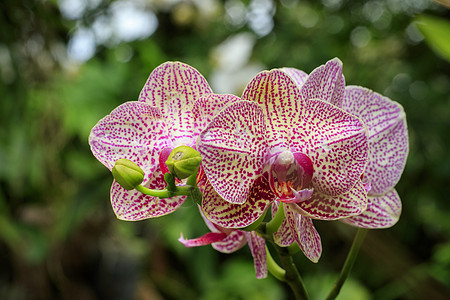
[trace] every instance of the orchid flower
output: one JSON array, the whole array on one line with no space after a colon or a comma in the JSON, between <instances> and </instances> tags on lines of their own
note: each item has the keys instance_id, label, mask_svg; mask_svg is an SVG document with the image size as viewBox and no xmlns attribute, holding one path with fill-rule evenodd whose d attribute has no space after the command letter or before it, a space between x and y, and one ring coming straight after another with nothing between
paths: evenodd
<instances>
[{"instance_id":1,"label":"orchid flower","mask_svg":"<svg viewBox=\"0 0 450 300\"><path fill-rule=\"evenodd\" d=\"M266 278L268 273L266 259L265 240L254 231L249 231L234 229L224 228L217 225L208 220L200 210L202 216L206 224L211 231L198 238L186 240L182 234L179 240L180 242L187 247L195 247L207 245L211 245L216 250L223 253L232 253L240 249L247 243L253 256L256 275L258 279Z\"/></svg>"},{"instance_id":2,"label":"orchid flower","mask_svg":"<svg viewBox=\"0 0 450 300\"><path fill-rule=\"evenodd\" d=\"M401 201L394 187L399 180L405 166L408 152L408 138L405 112L400 104L366 88L358 86L349 86L345 87L340 79L342 72L342 62L336 58L315 69L312 73L322 74L324 78L331 77L328 94L333 95L344 92L344 97L324 97L325 100L361 118L369 132L369 161L363 176L363 180L368 191L368 203L366 211L358 215L341 220L355 226L367 228L385 228L393 226L399 219L401 212ZM311 81L305 79L306 75L303 71L291 68L282 69L296 82L303 94L307 94L310 89Z\"/></svg>"},{"instance_id":3,"label":"orchid flower","mask_svg":"<svg viewBox=\"0 0 450 300\"><path fill-rule=\"evenodd\" d=\"M340 100L344 94L329 93L330 80L316 81L317 74L312 74L305 79L311 83L306 94L302 94L295 81L283 70L273 70L259 73L247 86L240 101L235 102L222 110L198 137L197 148L202 157L204 171L211 184L211 189L205 188L202 211L209 220L223 228L239 228L247 226L256 221L275 200L284 207L286 220L275 235L275 242L282 246L296 241L307 257L313 261L318 261L321 252L320 239L309 218L324 220L335 220L361 214L367 207L367 191L360 180L368 160L368 133L362 121L357 117L328 102L328 98Z\"/></svg>"},{"instance_id":4,"label":"orchid flower","mask_svg":"<svg viewBox=\"0 0 450 300\"><path fill-rule=\"evenodd\" d=\"M161 65L152 72L140 94L138 101L129 101L119 106L95 125L90 134L89 141L94 156L111 171L118 159L128 159L135 163L143 170L144 176L143 186L152 189L161 189L165 187L164 174L168 169L165 162L172 149L180 145L195 146L196 138L217 112L228 103L238 100L236 96L214 94L204 77L195 69L185 64L178 62L169 62ZM177 196L161 199L157 197L146 195L136 190L126 190L114 180L111 189L111 201L114 212L119 219L133 221L166 215L178 209L188 196Z\"/></svg>"}]
</instances>

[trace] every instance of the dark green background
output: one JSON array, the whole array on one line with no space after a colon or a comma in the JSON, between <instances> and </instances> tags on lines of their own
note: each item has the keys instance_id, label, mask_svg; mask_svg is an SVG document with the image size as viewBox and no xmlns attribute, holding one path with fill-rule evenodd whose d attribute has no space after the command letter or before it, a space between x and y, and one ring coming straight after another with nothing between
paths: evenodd
<instances>
[{"instance_id":1,"label":"dark green background","mask_svg":"<svg viewBox=\"0 0 450 300\"><path fill-rule=\"evenodd\" d=\"M291 299L285 286L271 277L260 281L255 278L250 252L247 247L231 255L220 254L208 246L200 248L184 248L177 240L181 231L188 239L208 232L193 203L187 203L171 216L134 223L118 221L109 205L109 192L112 176L91 154L87 140L91 127L115 107L128 100L135 100L151 71L165 60L179 60L192 65L209 79L222 69L217 47L228 38L243 33L254 43L249 57L238 70L248 69L247 79L226 92L238 94L259 68L267 69L288 66L309 72L333 57L343 60L346 83L368 87L402 104L406 110L410 141L410 153L404 173L397 187L403 203L401 220L392 229L369 232L353 271L339 299L450 299L450 157L449 153L450 105L450 63L432 50L414 25L415 18L421 14L449 19L449 9L426 1L387 0L383 1L265 1L272 5L266 17L274 26L264 35L258 31L258 1L206 1L215 4L213 12L206 13L196 0L163 5L164 1L143 1L145 9L154 12L159 25L150 37L125 43L107 40L97 46L95 56L82 64L67 61L65 49L78 27L90 28L99 17L108 17L114 1L102 1L89 7L76 19L69 20L61 16L57 1L2 0L0 7L0 299ZM318 264L311 263L300 253L294 257L313 299L323 299L339 272L355 232L354 228L340 223L314 221L323 242L323 254ZM240 7L245 19L230 19L231 11ZM213 88L225 88L218 81Z\"/></svg>"}]
</instances>

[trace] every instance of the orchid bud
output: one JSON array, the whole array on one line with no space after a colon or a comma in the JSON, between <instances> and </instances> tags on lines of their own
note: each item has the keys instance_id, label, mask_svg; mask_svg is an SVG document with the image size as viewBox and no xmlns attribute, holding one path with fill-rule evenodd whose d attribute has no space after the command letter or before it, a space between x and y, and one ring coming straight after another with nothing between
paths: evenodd
<instances>
[{"instance_id":1,"label":"orchid bud","mask_svg":"<svg viewBox=\"0 0 450 300\"><path fill-rule=\"evenodd\" d=\"M142 183L144 178L144 173L142 169L138 165L131 161L127 159L120 159L116 161L115 165L112 170L113 177L121 186L127 190L132 190Z\"/></svg>"},{"instance_id":2,"label":"orchid bud","mask_svg":"<svg viewBox=\"0 0 450 300\"><path fill-rule=\"evenodd\" d=\"M199 152L192 148L188 146L179 146L172 150L168 158L165 162L171 174L172 174L179 179L184 179L198 172L201 162L201 157Z\"/></svg>"}]
</instances>

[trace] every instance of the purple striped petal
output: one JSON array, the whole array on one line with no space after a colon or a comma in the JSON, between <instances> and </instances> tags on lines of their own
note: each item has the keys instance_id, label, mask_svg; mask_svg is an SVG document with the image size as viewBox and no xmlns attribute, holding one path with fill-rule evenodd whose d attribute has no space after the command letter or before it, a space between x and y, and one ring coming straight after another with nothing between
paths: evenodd
<instances>
[{"instance_id":1,"label":"purple striped petal","mask_svg":"<svg viewBox=\"0 0 450 300\"><path fill-rule=\"evenodd\" d=\"M192 239L185 239L182 234L178 240L181 243L186 247L197 247L202 246L209 245L213 243L221 241L227 237L226 233L220 232L209 232L198 238Z\"/></svg>"},{"instance_id":2,"label":"purple striped petal","mask_svg":"<svg viewBox=\"0 0 450 300\"><path fill-rule=\"evenodd\" d=\"M192 112L194 119L194 125L197 135L204 129L207 127L207 126L217 114L227 106L231 104L240 100L240 98L236 96L232 95L210 94L205 97L200 98L194 102Z\"/></svg>"},{"instance_id":3,"label":"purple striped petal","mask_svg":"<svg viewBox=\"0 0 450 300\"><path fill-rule=\"evenodd\" d=\"M308 77L308 74L298 69L285 67L280 69L282 71L289 75L295 82L299 88L301 88L303 84L304 84Z\"/></svg>"},{"instance_id":4,"label":"purple striped petal","mask_svg":"<svg viewBox=\"0 0 450 300\"><path fill-rule=\"evenodd\" d=\"M195 100L213 93L205 78L195 69L188 65L178 62L167 62L156 68L150 75L139 96L139 101L142 101L160 109L161 113L165 120L169 129L169 133L174 143L175 147L183 144L188 145L192 145L194 129L192 115L192 110Z\"/></svg>"},{"instance_id":5,"label":"purple striped petal","mask_svg":"<svg viewBox=\"0 0 450 300\"><path fill-rule=\"evenodd\" d=\"M277 231L273 235L275 244L284 247L290 246L293 242L297 242L300 248L307 258L316 263L320 258L322 250L321 241L320 237L313 224L311 218L303 216L298 213L298 209L295 204L283 204L284 206L285 218Z\"/></svg>"},{"instance_id":6,"label":"purple striped petal","mask_svg":"<svg viewBox=\"0 0 450 300\"><path fill-rule=\"evenodd\" d=\"M111 188L111 201L112 207L118 219L129 221L136 221L166 215L178 209L183 204L187 197L188 196L178 196L162 199L156 197L145 195L136 190L126 190L119 185L116 181L114 181ZM163 175L159 168L152 174L149 180L144 186L153 189L163 189L166 185Z\"/></svg>"},{"instance_id":7,"label":"purple striped petal","mask_svg":"<svg viewBox=\"0 0 450 300\"><path fill-rule=\"evenodd\" d=\"M382 195L395 186L399 180L405 166L408 153L408 136L405 113L401 105L381 95L363 87L355 86L348 86L345 91L345 99L343 103L343 109L360 117L367 127L369 132L369 143L370 153L369 162L364 174L369 179L371 186L370 195Z\"/></svg>"},{"instance_id":8,"label":"purple striped petal","mask_svg":"<svg viewBox=\"0 0 450 300\"><path fill-rule=\"evenodd\" d=\"M304 99L319 99L340 107L343 100L345 85L345 80L342 74L342 63L337 57L325 63L327 64L320 66L311 72L307 79L301 87L301 92Z\"/></svg>"},{"instance_id":9,"label":"purple striped petal","mask_svg":"<svg viewBox=\"0 0 450 300\"><path fill-rule=\"evenodd\" d=\"M256 278L261 279L266 278L268 273L267 264L267 259L265 245L265 240L261 237L254 231L249 232L244 232L245 235L254 260L254 264L256 273Z\"/></svg>"},{"instance_id":10,"label":"purple striped petal","mask_svg":"<svg viewBox=\"0 0 450 300\"><path fill-rule=\"evenodd\" d=\"M290 144L292 152L300 152L306 154L313 161L314 172L312 183L315 190L330 196L336 196L348 192L360 179L368 160L368 140L367 131L364 124L359 118L344 111L335 106L320 100L308 100L303 102L301 120L297 122L291 132L291 140Z\"/></svg>"},{"instance_id":11,"label":"purple striped petal","mask_svg":"<svg viewBox=\"0 0 450 300\"><path fill-rule=\"evenodd\" d=\"M212 244L213 248L218 251L224 253L231 253L236 251L244 246L247 242L244 232L239 230L233 230L228 236L219 242L216 242Z\"/></svg>"},{"instance_id":12,"label":"purple striped petal","mask_svg":"<svg viewBox=\"0 0 450 300\"><path fill-rule=\"evenodd\" d=\"M400 198L394 188L386 194L382 196L369 196L367 210L361 214L356 216L340 220L345 223L359 227L369 228L372 229L387 228L396 224L400 216L402 207Z\"/></svg>"},{"instance_id":13,"label":"purple striped petal","mask_svg":"<svg viewBox=\"0 0 450 300\"><path fill-rule=\"evenodd\" d=\"M272 154L285 150L289 150L289 142L291 138L289 128L299 119L301 103L300 102L301 96L300 91L293 79L283 71L274 69L276 70L264 71L258 74L247 86L243 94L242 99L258 102L262 107L266 119L267 133L267 140Z\"/></svg>"},{"instance_id":14,"label":"purple striped petal","mask_svg":"<svg viewBox=\"0 0 450 300\"><path fill-rule=\"evenodd\" d=\"M197 144L197 148L202 157L202 163L203 169L213 187L222 198L231 203L241 204L245 202L255 181L263 171L264 156L267 146L264 138L265 134L265 128L263 112L257 103L246 101L239 101L232 104L220 112L200 135Z\"/></svg>"},{"instance_id":15,"label":"purple striped petal","mask_svg":"<svg viewBox=\"0 0 450 300\"><path fill-rule=\"evenodd\" d=\"M123 158L131 160L140 166L143 170L146 176L144 182L149 178L158 165L158 160L160 152L163 148L171 146L167 129L158 109L144 103L136 102L126 102L115 109L108 115L99 121L93 128L89 137L89 142L92 151L95 157L110 170L114 167L115 162L119 159Z\"/></svg>"},{"instance_id":16,"label":"purple striped petal","mask_svg":"<svg viewBox=\"0 0 450 300\"><path fill-rule=\"evenodd\" d=\"M300 215L296 210L296 204L284 204L284 208L285 214L291 234L300 247L300 248L308 259L309 259L313 262L317 263L320 258L322 250L321 241L320 237L313 224L311 218Z\"/></svg>"},{"instance_id":17,"label":"purple striped petal","mask_svg":"<svg viewBox=\"0 0 450 300\"><path fill-rule=\"evenodd\" d=\"M227 201L220 197L210 183L206 185L203 190L203 194L202 211L207 218L216 225L226 228L242 228L250 225L256 221L268 208L269 205L274 201L276 197L270 189L269 184L266 178L261 175L255 182L252 188L249 196L243 204L234 204Z\"/></svg>"},{"instance_id":18,"label":"purple striped petal","mask_svg":"<svg viewBox=\"0 0 450 300\"><path fill-rule=\"evenodd\" d=\"M227 229L221 228L210 221L206 217L202 211L200 206L200 213L208 228L213 232L224 232L228 234L227 237L220 241L212 244L212 247L218 251L224 253L231 253L236 251L244 246L247 242L247 241L243 232L239 230Z\"/></svg>"},{"instance_id":19,"label":"purple striped petal","mask_svg":"<svg viewBox=\"0 0 450 300\"><path fill-rule=\"evenodd\" d=\"M356 185L348 192L339 196L330 196L316 192L314 192L312 198L303 202L297 204L293 204L295 208L300 214L314 219L327 220L335 220L345 218L363 213L367 207L367 193L364 186L361 181L358 181Z\"/></svg>"}]
</instances>

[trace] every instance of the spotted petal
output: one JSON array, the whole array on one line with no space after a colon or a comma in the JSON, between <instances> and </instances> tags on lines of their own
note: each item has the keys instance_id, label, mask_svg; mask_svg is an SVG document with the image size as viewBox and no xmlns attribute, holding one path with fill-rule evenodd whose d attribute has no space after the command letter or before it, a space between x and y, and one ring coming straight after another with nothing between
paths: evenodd
<instances>
[{"instance_id":1,"label":"spotted petal","mask_svg":"<svg viewBox=\"0 0 450 300\"><path fill-rule=\"evenodd\" d=\"M290 133L291 138L290 145L293 152L300 152L307 155L313 163L314 171L312 182L314 189L326 195L335 196L348 192L360 179L368 160L368 135L364 124L358 117L354 116L331 104L320 100L308 100L303 102L300 120L295 124Z\"/></svg>"},{"instance_id":2,"label":"spotted petal","mask_svg":"<svg viewBox=\"0 0 450 300\"><path fill-rule=\"evenodd\" d=\"M268 181L261 175L255 182L252 188L249 196L243 204L234 204L227 201L220 197L211 184L207 184L204 188L203 193L202 211L207 218L216 225L226 228L242 228L250 225L255 222L258 218L262 216L272 202L276 197L270 189Z\"/></svg>"},{"instance_id":3,"label":"spotted petal","mask_svg":"<svg viewBox=\"0 0 450 300\"><path fill-rule=\"evenodd\" d=\"M291 234L307 258L316 263L320 258L322 250L321 241L320 237L313 224L311 218L303 216L297 212L296 208L296 204L290 204L286 203L282 205L284 205L285 217L286 217Z\"/></svg>"},{"instance_id":4,"label":"spotted petal","mask_svg":"<svg viewBox=\"0 0 450 300\"><path fill-rule=\"evenodd\" d=\"M308 74L299 69L284 67L286 68L281 68L280 70L288 74L295 82L298 86L300 88L305 82L308 77Z\"/></svg>"},{"instance_id":5,"label":"spotted petal","mask_svg":"<svg viewBox=\"0 0 450 300\"><path fill-rule=\"evenodd\" d=\"M139 101L142 101L160 109L161 113L170 129L169 133L176 146L183 144L189 145L192 144L194 127L193 128L192 110L195 100L212 93L211 89L205 78L195 69L188 65L180 62L167 62L156 68L150 75L146 83L139 96Z\"/></svg>"},{"instance_id":6,"label":"spotted petal","mask_svg":"<svg viewBox=\"0 0 450 300\"><path fill-rule=\"evenodd\" d=\"M171 142L168 138L168 132L159 110L145 103L135 102L126 102L115 109L108 115L99 121L93 128L89 137L89 142L92 151L95 157L110 170L114 167L115 162L119 159L123 158L131 160L140 166L146 175L145 180L149 178L158 165L158 159L161 149L170 146Z\"/></svg>"},{"instance_id":7,"label":"spotted petal","mask_svg":"<svg viewBox=\"0 0 450 300\"><path fill-rule=\"evenodd\" d=\"M200 212L207 226L211 231L216 233L223 232L227 233L227 236L223 239L221 241L212 243L212 247L218 251L224 253L231 253L236 251L244 246L247 242L247 241L243 232L239 230L227 229L222 228L213 223L209 220L205 216L200 207Z\"/></svg>"},{"instance_id":8,"label":"spotted petal","mask_svg":"<svg viewBox=\"0 0 450 300\"><path fill-rule=\"evenodd\" d=\"M263 170L264 155L266 150L264 117L261 109L256 103L248 101L239 101L232 104L220 112L200 135L197 144L197 148L202 157L202 161L203 169L213 187L222 198L231 203L241 204L245 202L250 193L252 186Z\"/></svg>"},{"instance_id":9,"label":"spotted petal","mask_svg":"<svg viewBox=\"0 0 450 300\"><path fill-rule=\"evenodd\" d=\"M367 210L361 214L356 216L340 220L345 223L359 227L369 228L372 229L387 228L396 224L400 216L402 207L400 199L395 189L391 189L388 193L382 196L369 196Z\"/></svg>"},{"instance_id":10,"label":"spotted petal","mask_svg":"<svg viewBox=\"0 0 450 300\"><path fill-rule=\"evenodd\" d=\"M243 231L237 230L233 230L227 237L219 242L216 242L212 244L213 248L220 252L225 253L231 253L236 251L241 248L246 244L247 240L245 239L245 235Z\"/></svg>"},{"instance_id":11,"label":"spotted petal","mask_svg":"<svg viewBox=\"0 0 450 300\"><path fill-rule=\"evenodd\" d=\"M290 207L295 207L296 211L302 215L315 219L326 220L335 220L345 218L363 213L367 207L367 193L362 182L358 181L354 188L344 194L337 196L330 196L316 192L313 195L310 199Z\"/></svg>"},{"instance_id":12,"label":"spotted petal","mask_svg":"<svg viewBox=\"0 0 450 300\"><path fill-rule=\"evenodd\" d=\"M177 240L180 242L186 247L197 247L202 246L209 245L213 243L221 241L228 236L225 233L221 232L209 232L198 238L190 239L185 239L183 235L181 234L180 238Z\"/></svg>"},{"instance_id":13,"label":"spotted petal","mask_svg":"<svg viewBox=\"0 0 450 300\"><path fill-rule=\"evenodd\" d=\"M369 133L369 141L370 155L369 162L364 175L368 178L371 185L370 195L382 195L394 187L399 180L405 166L408 152L408 137L405 113L401 105L381 95L363 87L355 86L348 86L345 91L345 99L343 103L343 109L360 117L367 126Z\"/></svg>"},{"instance_id":14,"label":"spotted petal","mask_svg":"<svg viewBox=\"0 0 450 300\"><path fill-rule=\"evenodd\" d=\"M162 199L156 197L145 195L136 190L126 190L119 185L116 181L114 181L111 188L111 203L114 211L118 219L130 221L136 221L166 215L178 209L183 204L187 197L188 196L178 196ZM144 186L153 189L162 189L166 186L163 175L159 167L152 175L149 180Z\"/></svg>"},{"instance_id":15,"label":"spotted petal","mask_svg":"<svg viewBox=\"0 0 450 300\"><path fill-rule=\"evenodd\" d=\"M240 100L240 98L236 96L232 95L213 94L209 94L196 100L193 107L192 112L194 120L194 138L196 139L200 132L206 128L207 126L217 114L227 106L235 102Z\"/></svg>"},{"instance_id":16,"label":"spotted petal","mask_svg":"<svg viewBox=\"0 0 450 300\"><path fill-rule=\"evenodd\" d=\"M267 133L267 139L271 153L276 153L285 150L289 150L288 144L291 138L289 134L289 127L298 120L300 112L301 103L299 101L301 98L300 91L296 84L291 77L281 70L274 69L270 71L264 71L255 76L247 86L243 94L242 99L258 102L262 108L266 119Z\"/></svg>"},{"instance_id":17,"label":"spotted petal","mask_svg":"<svg viewBox=\"0 0 450 300\"><path fill-rule=\"evenodd\" d=\"M291 235L291 231L288 220L285 216L280 226L277 230L273 235L274 241L277 245L284 247L285 247L289 246L295 242L295 240L292 234ZM272 206L272 216L274 216L281 202L277 201L275 201ZM285 214L286 216L286 211Z\"/></svg>"},{"instance_id":18,"label":"spotted petal","mask_svg":"<svg viewBox=\"0 0 450 300\"><path fill-rule=\"evenodd\" d=\"M245 235L254 260L254 264L256 273L256 278L261 279L266 278L268 273L267 264L267 259L265 245L265 240L261 237L254 231L249 232L244 232Z\"/></svg>"},{"instance_id":19,"label":"spotted petal","mask_svg":"<svg viewBox=\"0 0 450 300\"><path fill-rule=\"evenodd\" d=\"M326 64L319 67L312 71L304 83L301 87L301 91L303 99L321 99L339 107L343 100L345 85L345 80L342 74L342 63L338 58L334 58L326 63Z\"/></svg>"}]
</instances>

